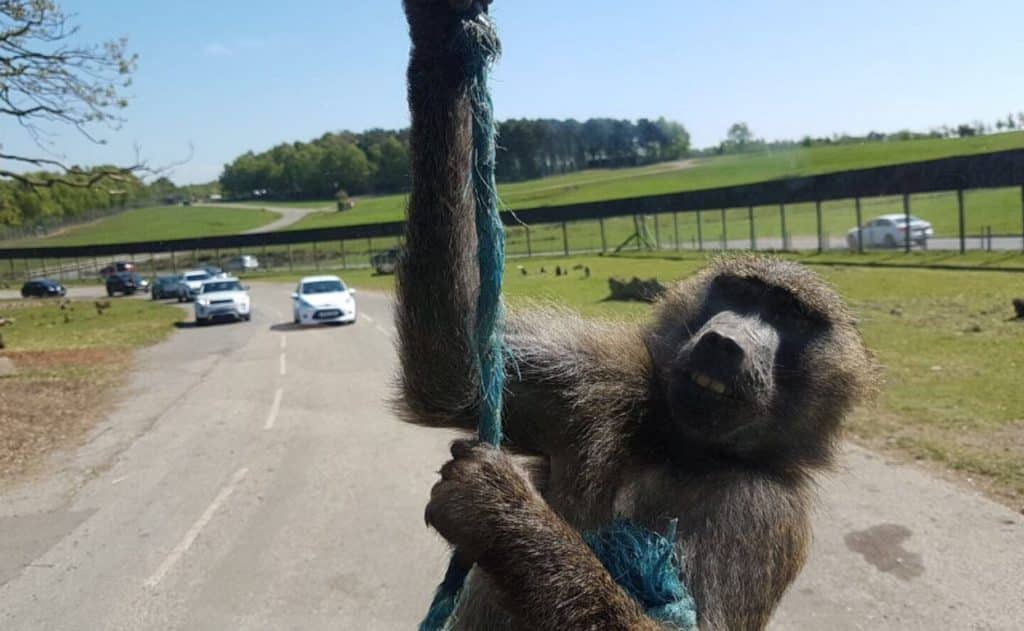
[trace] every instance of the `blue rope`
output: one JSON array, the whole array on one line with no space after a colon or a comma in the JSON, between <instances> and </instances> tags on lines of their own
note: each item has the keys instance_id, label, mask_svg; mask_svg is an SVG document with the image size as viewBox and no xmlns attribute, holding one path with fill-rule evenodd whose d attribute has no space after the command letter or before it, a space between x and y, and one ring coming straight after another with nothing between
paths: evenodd
<instances>
[{"instance_id":1,"label":"blue rope","mask_svg":"<svg viewBox=\"0 0 1024 631\"><path fill-rule=\"evenodd\" d=\"M477 1L461 18L453 43L457 56L463 60L471 108L474 151L471 187L475 202L475 218L478 243L479 291L474 332L475 359L480 375L480 416L478 430L480 440L499 447L502 437L501 414L505 375L503 342L504 306L501 298L505 255L504 229L499 216L495 178L496 128L488 85L489 70L501 51L496 29L486 11ZM675 553L675 521L665 537L622 520L595 534L585 535L586 541L616 581L654 617L681 631L696 630L696 612L693 601L679 577L680 572ZM470 569L453 557L419 631L443 631L454 611L463 585Z\"/></svg>"},{"instance_id":2,"label":"blue rope","mask_svg":"<svg viewBox=\"0 0 1024 631\"><path fill-rule=\"evenodd\" d=\"M477 368L480 374L480 416L478 431L480 440L499 447L502 435L501 421L502 395L505 376L502 340L504 319L504 308L501 298L505 250L504 232L498 211L495 178L496 128L488 85L489 70L501 50L496 31L488 15L477 2L471 8L461 19L453 44L459 56L465 63L465 73L469 80L468 95L471 103L474 152L472 191L475 202L475 219L478 244L479 290L474 331ZM441 631L451 617L469 569L453 556L426 616L419 626L419 631Z\"/></svg>"}]
</instances>

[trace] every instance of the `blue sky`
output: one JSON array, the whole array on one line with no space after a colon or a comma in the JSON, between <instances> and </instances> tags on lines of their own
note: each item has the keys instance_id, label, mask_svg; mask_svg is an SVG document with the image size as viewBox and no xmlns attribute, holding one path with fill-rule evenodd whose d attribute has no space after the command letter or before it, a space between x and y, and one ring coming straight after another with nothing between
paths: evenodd
<instances>
[{"instance_id":1,"label":"blue sky","mask_svg":"<svg viewBox=\"0 0 1024 631\"><path fill-rule=\"evenodd\" d=\"M501 28L505 54L495 74L494 93L499 117L670 117L686 125L697 147L717 143L733 121L746 121L757 135L771 139L875 130L920 129L978 119L991 123L996 117L1024 109L1024 41L1020 34L1024 3L1011 0L968 3L937 0L762 1L690 2L682 0L610 1L496 0L492 10ZM171 178L182 183L217 178L223 164L248 149L262 150L282 141L307 140L330 130L406 126L408 118L403 92L407 37L399 0L296 0L285 2L221 0L164 2L64 0L66 10L77 13L84 40L99 40L126 35L140 60L123 129L103 134L110 144L95 148L65 129L57 140L67 160L83 163L131 161L136 143L153 165L172 163L195 149L191 161L175 170ZM6 150L34 150L15 125L0 120L0 137Z\"/></svg>"}]
</instances>

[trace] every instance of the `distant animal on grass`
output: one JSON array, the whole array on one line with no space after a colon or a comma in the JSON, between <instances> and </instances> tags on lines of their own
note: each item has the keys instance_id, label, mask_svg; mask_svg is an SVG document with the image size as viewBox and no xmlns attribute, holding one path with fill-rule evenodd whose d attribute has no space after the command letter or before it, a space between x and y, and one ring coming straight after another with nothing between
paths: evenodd
<instances>
[{"instance_id":1,"label":"distant animal on grass","mask_svg":"<svg viewBox=\"0 0 1024 631\"><path fill-rule=\"evenodd\" d=\"M1017 319L1024 319L1024 299L1018 298L1013 300L1013 305Z\"/></svg>"},{"instance_id":2,"label":"distant animal on grass","mask_svg":"<svg viewBox=\"0 0 1024 631\"><path fill-rule=\"evenodd\" d=\"M102 315L111 305L110 301L103 300L101 301L95 301L94 304L98 315Z\"/></svg>"},{"instance_id":3,"label":"distant animal on grass","mask_svg":"<svg viewBox=\"0 0 1024 631\"><path fill-rule=\"evenodd\" d=\"M475 564L452 620L453 630L654 630L662 627L615 581L582 536L624 519L662 533L668 518L677 520L675 550L681 558L681 578L695 599L700 630L761 630L806 559L815 473L832 465L841 419L874 388L874 365L841 298L813 272L795 263L761 258L724 259L666 291L655 305L653 321L640 326L591 322L562 309L533 309L510 313L505 337L507 368L503 414L507 449L537 457L537 475L531 477L504 452L469 440L456 442L426 505L426 521L457 548L466 564ZM460 18L451 7L462 0L404 0L413 44L408 76L411 124L412 187L406 231L407 254L398 265L396 313L401 371L398 408L404 419L420 425L475 430L481 398L474 324L479 287L473 197L467 194L473 145L468 65L450 39Z\"/></svg>"}]
</instances>

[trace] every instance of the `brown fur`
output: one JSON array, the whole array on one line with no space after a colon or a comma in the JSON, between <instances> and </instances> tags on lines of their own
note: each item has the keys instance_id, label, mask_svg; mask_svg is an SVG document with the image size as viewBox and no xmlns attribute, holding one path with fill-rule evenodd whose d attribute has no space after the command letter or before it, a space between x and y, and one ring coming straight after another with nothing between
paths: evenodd
<instances>
[{"instance_id":1,"label":"brown fur","mask_svg":"<svg viewBox=\"0 0 1024 631\"><path fill-rule=\"evenodd\" d=\"M642 327L589 322L568 311L534 309L510 316L506 338L510 353L504 417L508 449L542 458L544 486L533 483L505 452L465 442L457 442L427 505L426 520L456 546L462 559L476 563L454 621L455 629L654 629L658 626L616 585L578 535L622 516L661 531L669 518L679 519L677 548L683 561L682 576L697 601L701 629L761 629L804 562L809 536L810 473L830 463L840 420L873 385L871 361L840 298L816 276L799 265L759 258L724 259L669 291L657 305L654 324ZM400 337L401 382L398 409L408 422L472 430L476 425L478 390L470 333L477 286L472 200L467 196L471 145L463 66L445 43L457 19L444 0L405 0L414 47L409 68L413 177L405 251L398 269L397 325ZM800 340L784 366L777 367L763 418L733 434L700 434L689 423L717 421L678 414L668 394L678 376L673 363L708 318L707 306L732 291L719 285L730 279L745 279L774 299L793 302L814 332L794 335ZM789 322L779 323L781 344L790 344Z\"/></svg>"}]
</instances>

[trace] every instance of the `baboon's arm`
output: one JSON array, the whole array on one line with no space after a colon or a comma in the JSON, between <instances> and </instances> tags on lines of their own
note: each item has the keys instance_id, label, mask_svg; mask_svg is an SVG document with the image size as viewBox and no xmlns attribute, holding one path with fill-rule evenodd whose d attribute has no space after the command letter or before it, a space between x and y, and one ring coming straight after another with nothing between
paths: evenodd
<instances>
[{"instance_id":1,"label":"baboon's arm","mask_svg":"<svg viewBox=\"0 0 1024 631\"><path fill-rule=\"evenodd\" d=\"M397 322L401 371L401 410L408 420L422 424L470 429L476 426L479 397L478 377L471 343L479 281L477 269L474 209L470 183L472 155L471 115L464 64L448 42L458 18L446 0L405 0L413 46L408 72L409 102L411 113L412 189L409 201L404 253L397 268ZM554 407L543 394L551 389L540 384L524 385L521 371L511 370L508 381L508 404L505 410L506 432L522 449L543 451L538 443L540 433L523 425L524 418L541 427L545 424L536 414L537 409L550 413Z\"/></svg>"}]
</instances>

